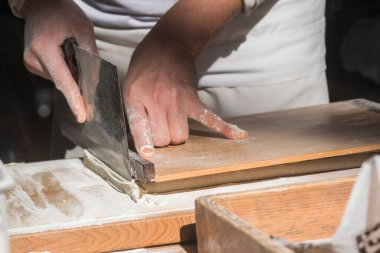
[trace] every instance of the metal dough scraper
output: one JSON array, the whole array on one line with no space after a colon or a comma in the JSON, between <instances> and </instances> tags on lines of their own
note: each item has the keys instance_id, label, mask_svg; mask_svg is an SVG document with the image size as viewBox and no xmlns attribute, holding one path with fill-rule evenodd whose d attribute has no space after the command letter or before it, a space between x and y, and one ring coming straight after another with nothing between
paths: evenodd
<instances>
[{"instance_id":1,"label":"metal dough scraper","mask_svg":"<svg viewBox=\"0 0 380 253\"><path fill-rule=\"evenodd\" d=\"M122 96L118 78L117 68L111 63L100 58L99 56L79 47L73 38L65 40L62 46L66 62L74 78L78 83L84 102L86 113L86 122L82 124L77 123L73 114L69 112L62 115L61 126L61 132L74 143L86 149L95 157L112 169L111 173L116 172L118 177L120 176L129 182L136 180L145 183L150 182L155 176L153 164L139 156L128 148L127 130Z\"/></svg>"}]
</instances>

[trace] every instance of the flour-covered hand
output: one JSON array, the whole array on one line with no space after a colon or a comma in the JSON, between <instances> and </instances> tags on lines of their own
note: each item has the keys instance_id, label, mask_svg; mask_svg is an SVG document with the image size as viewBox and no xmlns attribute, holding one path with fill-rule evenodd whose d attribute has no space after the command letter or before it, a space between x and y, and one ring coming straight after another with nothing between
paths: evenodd
<instances>
[{"instance_id":1,"label":"flour-covered hand","mask_svg":"<svg viewBox=\"0 0 380 253\"><path fill-rule=\"evenodd\" d=\"M66 38L74 38L81 47L93 52L97 53L92 23L78 6L71 0L27 0L23 11L23 15L26 21L25 26L24 64L29 71L40 76L53 81L57 89L61 91L65 97L78 122L84 122L86 118L83 101L78 86L72 76L65 62L61 46Z\"/></svg>"},{"instance_id":2,"label":"flour-covered hand","mask_svg":"<svg viewBox=\"0 0 380 253\"><path fill-rule=\"evenodd\" d=\"M209 128L231 139L240 139L246 136L246 132L233 125L227 123L209 110L205 108L199 99L196 90L198 82L196 70L194 64L194 57L173 41L168 41L154 34L149 34L134 52L124 86L123 93L128 120L137 151L141 155L148 158L153 156L155 147L162 147L171 144L180 144L186 141L189 133L188 118L192 118L200 122Z\"/></svg>"}]
</instances>

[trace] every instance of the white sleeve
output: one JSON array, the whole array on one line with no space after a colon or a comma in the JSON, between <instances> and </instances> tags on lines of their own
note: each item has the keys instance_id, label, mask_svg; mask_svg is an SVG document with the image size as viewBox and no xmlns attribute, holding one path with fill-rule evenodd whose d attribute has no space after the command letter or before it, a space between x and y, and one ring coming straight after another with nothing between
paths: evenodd
<instances>
[{"instance_id":1,"label":"white sleeve","mask_svg":"<svg viewBox=\"0 0 380 253\"><path fill-rule=\"evenodd\" d=\"M266 0L243 0L243 2L244 6L243 11L247 16L251 14L257 7L265 1Z\"/></svg>"},{"instance_id":2,"label":"white sleeve","mask_svg":"<svg viewBox=\"0 0 380 253\"><path fill-rule=\"evenodd\" d=\"M23 7L26 0L8 0L9 5L13 14L17 17L22 18L22 16L21 11Z\"/></svg>"}]
</instances>

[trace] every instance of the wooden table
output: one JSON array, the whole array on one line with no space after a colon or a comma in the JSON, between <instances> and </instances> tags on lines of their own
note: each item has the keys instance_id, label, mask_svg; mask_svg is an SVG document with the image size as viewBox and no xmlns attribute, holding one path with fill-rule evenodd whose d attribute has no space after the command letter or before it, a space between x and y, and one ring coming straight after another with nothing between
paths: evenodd
<instances>
[{"instance_id":1,"label":"wooden table","mask_svg":"<svg viewBox=\"0 0 380 253\"><path fill-rule=\"evenodd\" d=\"M160 195L146 195L139 203L134 203L128 196L117 191L95 174L84 166L80 160L76 159L25 164L7 165L7 169L16 182L15 187L6 193L6 198L9 220L11 240L11 248L13 253L46 251L51 252L100 252L122 250L196 241L195 228L194 203L196 197L279 186L287 186L295 184L350 177L358 175L356 169L278 179L198 190Z\"/></svg>"}]
</instances>

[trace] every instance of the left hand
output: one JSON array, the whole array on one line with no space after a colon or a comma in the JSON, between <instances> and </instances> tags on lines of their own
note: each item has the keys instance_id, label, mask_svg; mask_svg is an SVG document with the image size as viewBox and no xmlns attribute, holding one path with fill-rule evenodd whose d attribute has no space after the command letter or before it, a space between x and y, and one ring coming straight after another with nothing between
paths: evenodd
<instances>
[{"instance_id":1,"label":"left hand","mask_svg":"<svg viewBox=\"0 0 380 253\"><path fill-rule=\"evenodd\" d=\"M235 126L227 123L204 106L199 99L197 92L198 79L194 63L194 57L174 40L168 40L156 31L147 35L136 49L132 57L126 80L123 85L123 93L128 120L137 152L144 157L152 157L154 153L154 147L162 147L171 144L182 144L189 136L188 117L197 120L207 127L231 139L241 139L246 137L247 133Z\"/></svg>"}]
</instances>

